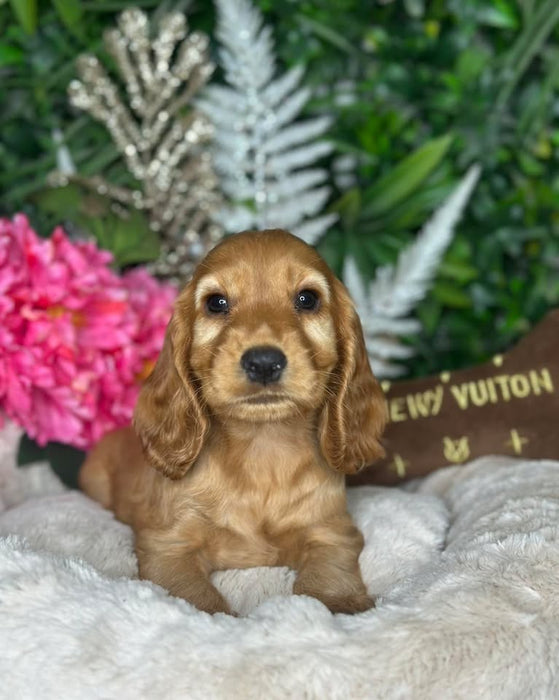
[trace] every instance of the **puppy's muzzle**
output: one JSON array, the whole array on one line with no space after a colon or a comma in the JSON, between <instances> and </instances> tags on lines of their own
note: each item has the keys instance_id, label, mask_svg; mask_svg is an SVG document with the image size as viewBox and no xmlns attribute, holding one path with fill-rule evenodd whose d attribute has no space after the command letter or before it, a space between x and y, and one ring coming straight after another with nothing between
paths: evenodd
<instances>
[{"instance_id":1,"label":"puppy's muzzle","mask_svg":"<svg viewBox=\"0 0 559 700\"><path fill-rule=\"evenodd\" d=\"M242 368L250 381L265 385L279 381L284 370L287 364L287 359L283 352L278 348L271 346L259 346L248 349L242 356L240 362Z\"/></svg>"}]
</instances>

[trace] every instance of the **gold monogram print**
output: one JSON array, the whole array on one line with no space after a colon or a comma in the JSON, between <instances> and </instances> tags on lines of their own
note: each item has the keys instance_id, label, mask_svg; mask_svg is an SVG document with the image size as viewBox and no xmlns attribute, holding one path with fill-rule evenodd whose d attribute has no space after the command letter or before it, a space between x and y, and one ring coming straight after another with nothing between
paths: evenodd
<instances>
[{"instance_id":1,"label":"gold monogram print","mask_svg":"<svg viewBox=\"0 0 559 700\"><path fill-rule=\"evenodd\" d=\"M441 373L442 382L431 389L392 398L388 400L390 421L394 423L431 417L439 415L446 400L463 411L489 404L496 404L543 394L553 394L555 389L550 370L544 367L538 370L534 369L525 373L503 374L458 384L448 384L450 373Z\"/></svg>"},{"instance_id":2,"label":"gold monogram print","mask_svg":"<svg viewBox=\"0 0 559 700\"><path fill-rule=\"evenodd\" d=\"M505 443L505 446L510 446L516 455L522 454L523 446L530 441L526 438L521 436L516 429L512 429L510 432L511 439Z\"/></svg>"},{"instance_id":3,"label":"gold monogram print","mask_svg":"<svg viewBox=\"0 0 559 700\"><path fill-rule=\"evenodd\" d=\"M391 469L401 478L405 477L408 464L399 454L395 454L393 460L390 465Z\"/></svg>"},{"instance_id":4,"label":"gold monogram print","mask_svg":"<svg viewBox=\"0 0 559 700\"><path fill-rule=\"evenodd\" d=\"M446 435L443 439L443 452L445 457L449 462L458 463L466 461L470 454L470 450L468 437L464 436L454 440Z\"/></svg>"}]
</instances>

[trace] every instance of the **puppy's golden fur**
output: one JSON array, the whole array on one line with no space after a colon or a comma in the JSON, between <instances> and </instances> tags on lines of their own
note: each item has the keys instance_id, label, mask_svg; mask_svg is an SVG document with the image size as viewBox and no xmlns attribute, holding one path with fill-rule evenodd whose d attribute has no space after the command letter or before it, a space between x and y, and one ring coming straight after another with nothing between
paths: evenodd
<instances>
[{"instance_id":1,"label":"puppy's golden fur","mask_svg":"<svg viewBox=\"0 0 559 700\"><path fill-rule=\"evenodd\" d=\"M229 612L229 606L211 582L210 574L219 569L286 565L298 571L293 592L317 597L333 611L353 613L373 606L362 581L357 561L364 541L347 513L344 474L355 472L384 454L378 441L386 419L385 401L369 367L360 323L347 292L313 248L285 231L244 232L226 239L207 256L177 300L161 354L139 397L132 427L108 435L90 454L79 477L84 490L134 528L140 576L151 580L207 612ZM279 378L264 383L250 378L240 361L248 349L264 347L282 351L287 363ZM319 301L315 309L297 307L301 291L310 289ZM207 306L214 294L226 299L228 310L219 314Z\"/></svg>"}]
</instances>

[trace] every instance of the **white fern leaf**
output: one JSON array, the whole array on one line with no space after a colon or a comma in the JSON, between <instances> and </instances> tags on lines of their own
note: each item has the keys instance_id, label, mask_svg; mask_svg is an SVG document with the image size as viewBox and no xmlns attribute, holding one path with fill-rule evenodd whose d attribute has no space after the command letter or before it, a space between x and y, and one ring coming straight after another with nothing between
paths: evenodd
<instances>
[{"instance_id":1,"label":"white fern leaf","mask_svg":"<svg viewBox=\"0 0 559 700\"><path fill-rule=\"evenodd\" d=\"M405 366L393 363L382 359L376 355L369 354L370 367L377 378L387 378L391 379L400 377L406 373L406 369Z\"/></svg>"},{"instance_id":2,"label":"white fern leaf","mask_svg":"<svg viewBox=\"0 0 559 700\"><path fill-rule=\"evenodd\" d=\"M212 98L211 103L212 108L216 108L222 110L231 110L238 102L238 93L230 87L219 85L211 85L206 88L205 95L211 94ZM198 105L205 105L205 101L203 97L198 100Z\"/></svg>"},{"instance_id":3,"label":"white fern leaf","mask_svg":"<svg viewBox=\"0 0 559 700\"><path fill-rule=\"evenodd\" d=\"M286 207L284 199L276 205L269 206L269 216L271 221L277 222L274 226L290 229L297 225L298 221L307 216L311 216L317 213L323 206L329 195L329 188L326 187L306 192L291 202L291 206Z\"/></svg>"},{"instance_id":4,"label":"white fern leaf","mask_svg":"<svg viewBox=\"0 0 559 700\"><path fill-rule=\"evenodd\" d=\"M367 349L373 370L381 377L394 377L404 373L406 368L389 361L408 358L412 353L411 348L402 344L398 337L418 333L421 326L416 319L405 318L426 295L432 283L441 260L452 239L455 227L460 218L482 171L479 165L473 165L450 195L429 220L418 235L415 241L401 253L395 265L383 266L377 270L375 280L365 286L352 256L348 256L344 264L343 278L349 291L353 298L362 323Z\"/></svg>"},{"instance_id":5,"label":"white fern leaf","mask_svg":"<svg viewBox=\"0 0 559 700\"><path fill-rule=\"evenodd\" d=\"M332 213L319 216L309 220L302 224L291 227L291 232L296 235L310 245L314 245L326 230L336 222L338 218L337 214Z\"/></svg>"},{"instance_id":6,"label":"white fern leaf","mask_svg":"<svg viewBox=\"0 0 559 700\"><path fill-rule=\"evenodd\" d=\"M251 183L244 178L241 181L237 178L223 178L221 182L221 189L225 196L232 200L236 197L240 199L250 199L253 191ZM214 166L219 167L218 161L214 161Z\"/></svg>"},{"instance_id":7,"label":"white fern leaf","mask_svg":"<svg viewBox=\"0 0 559 700\"><path fill-rule=\"evenodd\" d=\"M250 142L245 137L241 137L235 146L229 143L221 141L221 138L216 138L214 142L216 146L221 146L220 150L216 151L216 155L213 161L221 163L221 167L228 167L227 173L232 175L234 170L240 169L240 172L242 172L241 166L250 151ZM239 173L235 172L235 176L238 177Z\"/></svg>"},{"instance_id":8,"label":"white fern leaf","mask_svg":"<svg viewBox=\"0 0 559 700\"><path fill-rule=\"evenodd\" d=\"M418 319L412 318L404 318L402 319L377 316L369 319L367 323L367 332L370 336L385 335L400 336L417 334L421 329L421 324Z\"/></svg>"},{"instance_id":9,"label":"white fern leaf","mask_svg":"<svg viewBox=\"0 0 559 700\"><path fill-rule=\"evenodd\" d=\"M276 110L275 107L273 117L275 124L279 127L286 125L296 118L304 106L308 101L311 95L310 89L306 88L301 88L286 98Z\"/></svg>"},{"instance_id":10,"label":"white fern leaf","mask_svg":"<svg viewBox=\"0 0 559 700\"><path fill-rule=\"evenodd\" d=\"M225 229L230 227L237 232L251 229L253 217L251 212L247 209L241 206L237 206L235 207L225 207L221 209L216 218L217 222Z\"/></svg>"},{"instance_id":11,"label":"white fern leaf","mask_svg":"<svg viewBox=\"0 0 559 700\"><path fill-rule=\"evenodd\" d=\"M352 254L345 257L342 277L346 287L355 304L358 313L362 318L362 323L369 316L367 288L357 266L356 262Z\"/></svg>"},{"instance_id":12,"label":"white fern leaf","mask_svg":"<svg viewBox=\"0 0 559 700\"><path fill-rule=\"evenodd\" d=\"M321 135L328 129L332 122L331 117L318 117L320 118L306 120L305 122L295 124L279 131L266 142L263 149L265 153L275 153L282 152L292 147L304 143Z\"/></svg>"},{"instance_id":13,"label":"white fern leaf","mask_svg":"<svg viewBox=\"0 0 559 700\"><path fill-rule=\"evenodd\" d=\"M217 0L217 5L219 16L216 34L223 46L221 52L221 59L225 70L228 83L239 88L254 86L258 88L270 81L275 69L275 62L273 58L273 42L270 28L264 26L261 14L246 0Z\"/></svg>"},{"instance_id":14,"label":"white fern leaf","mask_svg":"<svg viewBox=\"0 0 559 700\"><path fill-rule=\"evenodd\" d=\"M377 273L378 283L373 282L369 291L371 302L371 312L390 317L400 317L408 314L425 295L431 284L439 264L452 238L455 226L460 218L465 207L478 180L481 170L478 165L473 165L450 195L423 228L413 243L401 253L395 266L386 266Z\"/></svg>"},{"instance_id":15,"label":"white fern leaf","mask_svg":"<svg viewBox=\"0 0 559 700\"><path fill-rule=\"evenodd\" d=\"M313 164L320 158L331 152L332 148L331 144L323 141L318 141L309 145L303 146L282 152L269 158L266 167L266 172L272 174L277 173L283 175L298 168Z\"/></svg>"},{"instance_id":16,"label":"white fern leaf","mask_svg":"<svg viewBox=\"0 0 559 700\"><path fill-rule=\"evenodd\" d=\"M238 222L242 221L245 228L264 228L281 226L302 232L306 240L318 240L334 220L334 215L319 216L331 190L324 185L327 173L316 167L317 162L332 151L331 144L320 140L332 122L328 116L299 120L300 114L310 97L310 89L301 86L304 70L300 65L278 76L276 72L273 40L270 28L264 25L261 13L247 0L215 0L218 17L216 34L221 44L219 55L227 86L210 85L197 104L214 124L214 163L220 177L222 190L229 200L224 214L219 217L228 232L239 231Z\"/></svg>"},{"instance_id":17,"label":"white fern leaf","mask_svg":"<svg viewBox=\"0 0 559 700\"><path fill-rule=\"evenodd\" d=\"M304 70L303 66L299 65L293 67L283 75L273 80L262 92L263 101L271 106L276 107L284 101L295 89L300 83L304 75Z\"/></svg>"},{"instance_id":18,"label":"white fern leaf","mask_svg":"<svg viewBox=\"0 0 559 700\"><path fill-rule=\"evenodd\" d=\"M293 191L311 191L315 186L323 184L327 178L327 172L322 169L307 169L290 175L289 177L279 181L270 187L270 203L276 203L291 198Z\"/></svg>"},{"instance_id":19,"label":"white fern leaf","mask_svg":"<svg viewBox=\"0 0 559 700\"><path fill-rule=\"evenodd\" d=\"M385 337L379 336L375 342L374 352L369 352L370 356L374 356L386 361L402 359L407 359L413 355L413 349L409 346L404 345L398 340L389 336Z\"/></svg>"},{"instance_id":20,"label":"white fern leaf","mask_svg":"<svg viewBox=\"0 0 559 700\"><path fill-rule=\"evenodd\" d=\"M358 160L355 155L344 154L335 158L332 164L332 167L334 180L338 188L342 191L348 190L356 185L357 181L356 173Z\"/></svg>"}]
</instances>

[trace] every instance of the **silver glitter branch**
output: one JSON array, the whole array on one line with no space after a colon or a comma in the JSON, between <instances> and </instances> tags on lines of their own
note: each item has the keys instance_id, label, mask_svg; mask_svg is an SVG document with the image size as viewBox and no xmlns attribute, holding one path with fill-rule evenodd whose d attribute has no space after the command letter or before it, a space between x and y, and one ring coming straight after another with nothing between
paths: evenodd
<instances>
[{"instance_id":1,"label":"silver glitter branch","mask_svg":"<svg viewBox=\"0 0 559 700\"><path fill-rule=\"evenodd\" d=\"M328 176L325 170L315 166L318 160L332 151L332 145L321 139L330 124L330 118L323 116L300 121L298 116L310 97L310 90L300 86L304 71L298 66L277 77L271 28L264 26L260 12L247 0L216 0L218 15L217 36L221 43L220 57L227 85L210 85L197 103L211 119L215 128L215 163L228 204L222 211L220 219L229 232L250 228L285 227L311 244L320 238L337 217L333 214L321 214L331 189L325 184Z\"/></svg>"},{"instance_id":2,"label":"silver glitter branch","mask_svg":"<svg viewBox=\"0 0 559 700\"><path fill-rule=\"evenodd\" d=\"M127 9L119 16L117 28L106 32L104 39L124 84L127 100L123 99L121 88L111 79L98 59L90 54L78 59L79 80L73 80L68 89L72 105L89 113L107 128L129 171L140 184L138 189L116 186L99 177L66 176L112 199L116 205L135 208L145 211L152 229L160 234L162 243L161 256L151 269L162 277L187 278L196 263L223 236L223 228L214 220L214 214L221 206L221 199L208 145L214 130L205 115L189 106L196 94L208 80L214 68L208 57L208 37L198 32L189 33L184 15L176 12L165 15L160 22L156 38L151 41L148 17L139 9Z\"/></svg>"}]
</instances>

